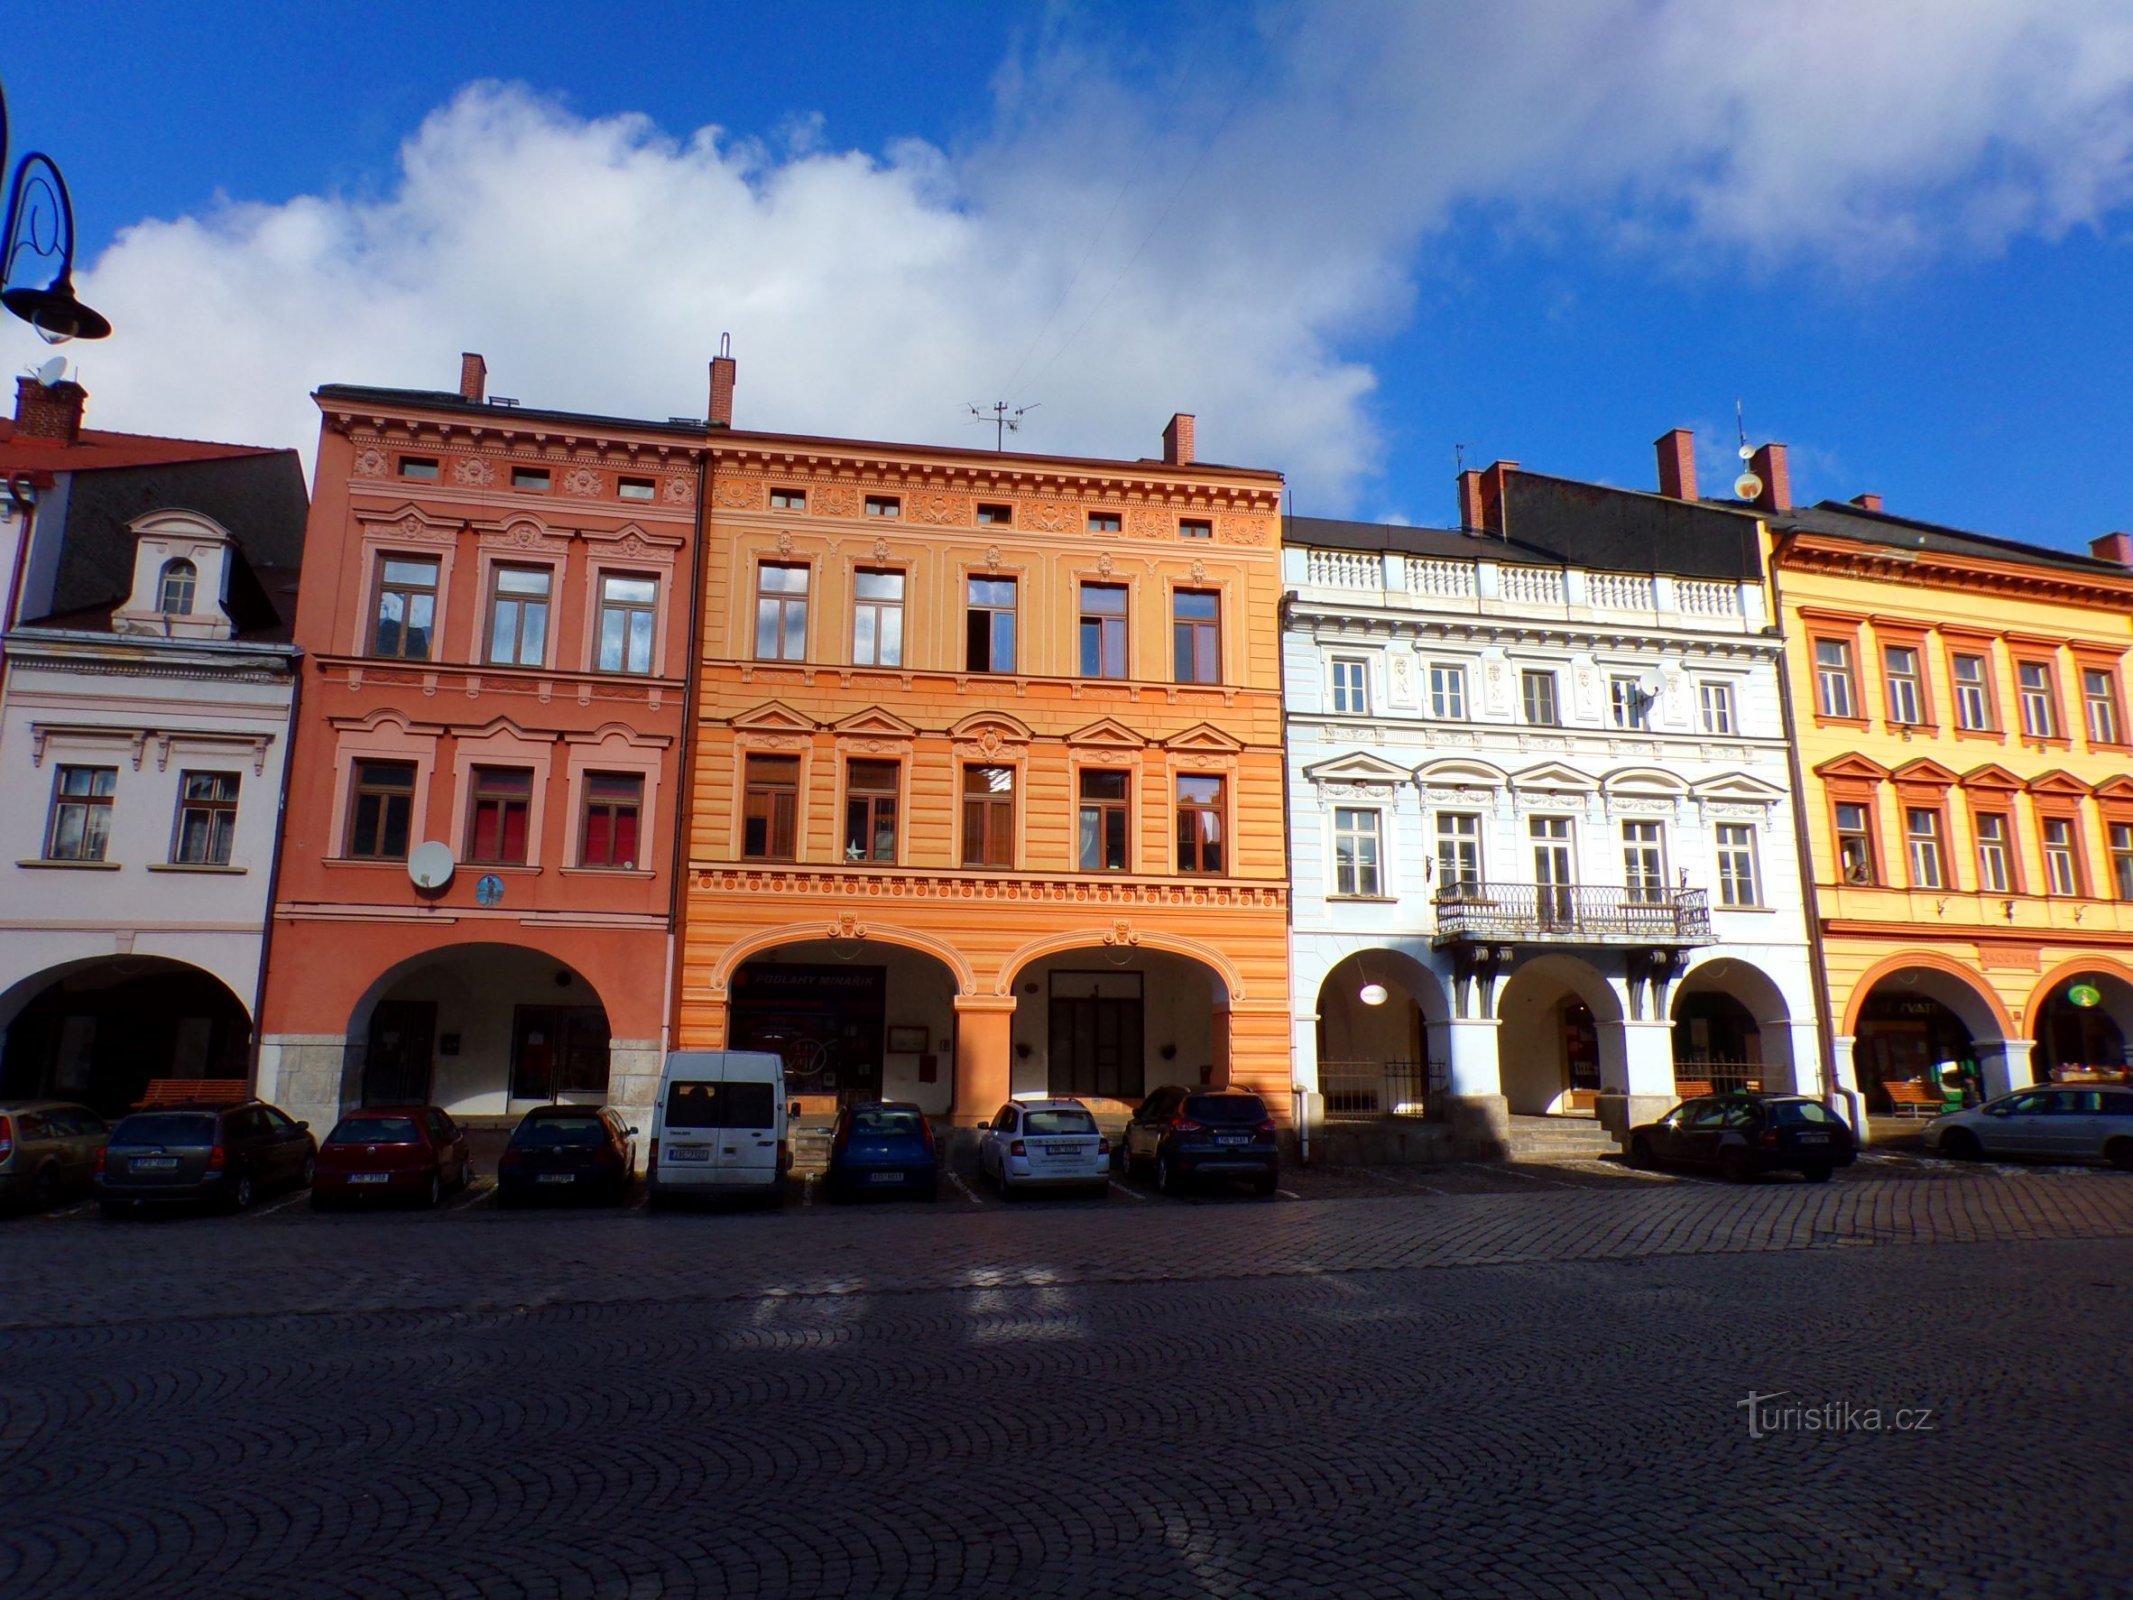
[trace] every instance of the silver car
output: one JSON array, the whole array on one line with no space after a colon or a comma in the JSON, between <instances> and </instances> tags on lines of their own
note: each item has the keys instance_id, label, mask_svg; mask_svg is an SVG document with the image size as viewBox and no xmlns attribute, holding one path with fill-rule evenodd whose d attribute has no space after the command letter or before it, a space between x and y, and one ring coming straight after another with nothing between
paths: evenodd
<instances>
[{"instance_id":1,"label":"silver car","mask_svg":"<svg viewBox=\"0 0 2133 1600\"><path fill-rule=\"evenodd\" d=\"M2123 1171L2133 1171L2133 1087L2040 1085L2005 1095L1973 1108L1940 1116L1927 1123L1922 1133L1926 1147L1958 1159L2010 1156L2071 1160L2102 1160Z\"/></svg>"},{"instance_id":2,"label":"silver car","mask_svg":"<svg viewBox=\"0 0 2133 1600\"><path fill-rule=\"evenodd\" d=\"M1007 1102L983 1132L978 1153L980 1173L995 1180L1003 1200L1031 1189L1070 1188L1103 1197L1108 1191L1111 1160L1109 1141L1102 1136L1091 1112L1077 1099L1063 1098Z\"/></svg>"},{"instance_id":3,"label":"silver car","mask_svg":"<svg viewBox=\"0 0 2133 1600\"><path fill-rule=\"evenodd\" d=\"M0 1103L0 1203L43 1210L68 1196L89 1191L97 1156L107 1140L108 1129L102 1118L88 1108L68 1102L41 1100Z\"/></svg>"}]
</instances>

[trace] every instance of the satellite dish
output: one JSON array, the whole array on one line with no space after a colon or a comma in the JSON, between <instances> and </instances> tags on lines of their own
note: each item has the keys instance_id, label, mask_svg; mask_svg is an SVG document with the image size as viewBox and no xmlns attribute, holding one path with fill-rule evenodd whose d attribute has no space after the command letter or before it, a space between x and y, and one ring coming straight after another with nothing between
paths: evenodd
<instances>
[{"instance_id":1,"label":"satellite dish","mask_svg":"<svg viewBox=\"0 0 2133 1600\"><path fill-rule=\"evenodd\" d=\"M64 375L67 363L64 356L55 356L42 363L35 371L36 381L43 386L49 386L61 380Z\"/></svg>"},{"instance_id":2,"label":"satellite dish","mask_svg":"<svg viewBox=\"0 0 2133 1600\"><path fill-rule=\"evenodd\" d=\"M1759 497L1763 491L1764 486L1761 478L1752 472L1743 472L1736 480L1734 486L1736 497L1743 500L1753 500Z\"/></svg>"},{"instance_id":3,"label":"satellite dish","mask_svg":"<svg viewBox=\"0 0 2133 1600\"><path fill-rule=\"evenodd\" d=\"M1648 672L1638 679L1636 687L1645 701L1650 702L1658 699L1664 687L1662 678L1656 673Z\"/></svg>"},{"instance_id":4,"label":"satellite dish","mask_svg":"<svg viewBox=\"0 0 2133 1600\"><path fill-rule=\"evenodd\" d=\"M1753 458L1754 450L1752 446L1744 442L1738 448L1737 454L1740 460L1748 461Z\"/></svg>"},{"instance_id":5,"label":"satellite dish","mask_svg":"<svg viewBox=\"0 0 2133 1600\"><path fill-rule=\"evenodd\" d=\"M417 846L409 856L407 866L410 879L416 887L429 890L441 889L450 882L456 868L455 858L448 845L437 841L430 841Z\"/></svg>"}]
</instances>

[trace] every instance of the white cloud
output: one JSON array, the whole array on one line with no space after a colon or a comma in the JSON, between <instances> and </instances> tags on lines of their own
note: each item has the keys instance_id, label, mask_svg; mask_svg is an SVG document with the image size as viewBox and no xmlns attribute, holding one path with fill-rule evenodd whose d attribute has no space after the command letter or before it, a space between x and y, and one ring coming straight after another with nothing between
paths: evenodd
<instances>
[{"instance_id":1,"label":"white cloud","mask_svg":"<svg viewBox=\"0 0 2133 1600\"><path fill-rule=\"evenodd\" d=\"M107 347L79 349L96 423L309 446L317 425L305 394L327 380L448 388L462 348L487 354L496 388L533 404L657 417L703 411L706 362L723 330L735 333L741 426L947 442L983 439L962 404L1042 401L1020 443L1031 450L1119 455L1151 453L1171 409L1197 411L1204 454L1283 467L1327 511L1366 501L1384 444L1370 412L1375 375L1357 353L1408 317L1414 256L1471 208L1676 266L1720 259L1872 272L2102 221L2133 192L2133 14L2118 0L1798 0L1761 8L1719 0L1509 0L1485 8L1450 1L1271 13L1263 40L1208 36L1188 65L1113 67L1102 42L1054 28L1001 70L998 126L962 149L906 141L876 155L837 148L814 108L798 107L776 146L705 130L680 140L634 116L587 121L518 86L473 85L414 132L383 198L305 197L274 207L229 200L198 216L136 224L79 278L122 331Z\"/></svg>"}]
</instances>

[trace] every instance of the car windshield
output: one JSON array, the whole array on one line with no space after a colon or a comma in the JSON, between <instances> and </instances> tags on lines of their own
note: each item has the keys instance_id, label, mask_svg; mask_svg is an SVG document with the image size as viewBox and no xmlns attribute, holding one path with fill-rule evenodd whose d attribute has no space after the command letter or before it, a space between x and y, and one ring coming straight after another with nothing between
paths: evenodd
<instances>
[{"instance_id":1,"label":"car windshield","mask_svg":"<svg viewBox=\"0 0 2133 1600\"><path fill-rule=\"evenodd\" d=\"M873 1109L859 1109L852 1113L851 1127L853 1135L871 1137L918 1137L921 1130L921 1119L916 1112Z\"/></svg>"},{"instance_id":2,"label":"car windshield","mask_svg":"<svg viewBox=\"0 0 2133 1600\"><path fill-rule=\"evenodd\" d=\"M1193 1097L1187 1103L1185 1114L1190 1119L1210 1124L1238 1125L1254 1125L1266 1119L1267 1113L1262 1101L1252 1095L1210 1095Z\"/></svg>"},{"instance_id":3,"label":"car windshield","mask_svg":"<svg viewBox=\"0 0 2133 1600\"><path fill-rule=\"evenodd\" d=\"M327 1144L402 1144L419 1142L419 1132L413 1119L404 1117L351 1117L340 1122L329 1135Z\"/></svg>"},{"instance_id":4,"label":"car windshield","mask_svg":"<svg viewBox=\"0 0 2133 1600\"><path fill-rule=\"evenodd\" d=\"M591 1146L602 1144L606 1139L605 1127L600 1117L587 1115L531 1118L522 1123L512 1136L512 1144L520 1146L550 1147Z\"/></svg>"},{"instance_id":5,"label":"car windshield","mask_svg":"<svg viewBox=\"0 0 2133 1600\"><path fill-rule=\"evenodd\" d=\"M207 1114L154 1113L127 1117L113 1132L110 1142L116 1145L146 1144L211 1145L215 1143L215 1118Z\"/></svg>"},{"instance_id":6,"label":"car windshield","mask_svg":"<svg viewBox=\"0 0 2133 1600\"><path fill-rule=\"evenodd\" d=\"M1097 1133L1097 1128L1093 1116L1083 1108L1033 1110L1026 1113L1024 1131L1031 1135L1083 1135Z\"/></svg>"},{"instance_id":7,"label":"car windshield","mask_svg":"<svg viewBox=\"0 0 2133 1600\"><path fill-rule=\"evenodd\" d=\"M1838 1120L1831 1111L1820 1103L1809 1101L1779 1101L1770 1104L1769 1109L1773 1123L1785 1126L1811 1125L1816 1126L1829 1126Z\"/></svg>"}]
</instances>

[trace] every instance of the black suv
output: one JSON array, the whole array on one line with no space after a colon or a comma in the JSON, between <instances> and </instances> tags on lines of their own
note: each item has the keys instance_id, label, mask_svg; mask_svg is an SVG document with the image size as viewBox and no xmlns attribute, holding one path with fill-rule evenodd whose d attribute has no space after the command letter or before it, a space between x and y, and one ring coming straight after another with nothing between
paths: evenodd
<instances>
[{"instance_id":1,"label":"black suv","mask_svg":"<svg viewBox=\"0 0 2133 1600\"><path fill-rule=\"evenodd\" d=\"M180 1105L133 1113L115 1124L97 1161L93 1182L104 1215L117 1216L153 1202L203 1202L236 1212L248 1208L258 1193L277 1186L309 1187L315 1167L316 1145L306 1123L293 1120L276 1108L254 1099L234 1104Z\"/></svg>"},{"instance_id":2,"label":"black suv","mask_svg":"<svg viewBox=\"0 0 2133 1600\"><path fill-rule=\"evenodd\" d=\"M1767 1171L1792 1170L1811 1181L1827 1181L1835 1167L1851 1165L1855 1158L1853 1135L1842 1118L1818 1101L1806 1097L1742 1092L1698 1098L1684 1102L1658 1121L1632 1128L1628 1156L1633 1168L1669 1163L1714 1167L1729 1181L1742 1182Z\"/></svg>"},{"instance_id":3,"label":"black suv","mask_svg":"<svg viewBox=\"0 0 2133 1600\"><path fill-rule=\"evenodd\" d=\"M1274 1123L1259 1096L1242 1092L1166 1086L1149 1094L1126 1127L1121 1156L1127 1172L1150 1169L1160 1190L1169 1194L1179 1193L1192 1179L1203 1177L1250 1179L1258 1196L1273 1197L1279 1185L1279 1155Z\"/></svg>"}]
</instances>

